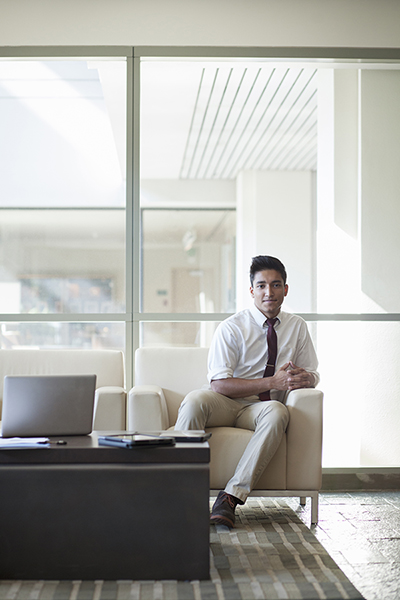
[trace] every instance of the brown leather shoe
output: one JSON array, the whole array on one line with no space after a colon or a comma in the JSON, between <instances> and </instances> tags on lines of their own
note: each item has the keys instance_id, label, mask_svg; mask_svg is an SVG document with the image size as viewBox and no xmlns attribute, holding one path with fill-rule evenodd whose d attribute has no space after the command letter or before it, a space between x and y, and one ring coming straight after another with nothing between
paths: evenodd
<instances>
[{"instance_id":1,"label":"brown leather shoe","mask_svg":"<svg viewBox=\"0 0 400 600\"><path fill-rule=\"evenodd\" d=\"M210 517L210 521L213 523L219 523L231 528L234 527L235 519L235 510L237 503L237 499L233 496L221 490L218 495L214 504L212 510Z\"/></svg>"}]
</instances>

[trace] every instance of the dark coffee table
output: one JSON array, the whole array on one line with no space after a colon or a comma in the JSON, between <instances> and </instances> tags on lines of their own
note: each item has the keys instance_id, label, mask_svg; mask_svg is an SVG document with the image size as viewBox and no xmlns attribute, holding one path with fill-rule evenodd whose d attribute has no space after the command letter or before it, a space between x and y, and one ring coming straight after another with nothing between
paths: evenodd
<instances>
[{"instance_id":1,"label":"dark coffee table","mask_svg":"<svg viewBox=\"0 0 400 600\"><path fill-rule=\"evenodd\" d=\"M173 447L161 447L122 449L97 445L97 433L88 436L65 438L67 445L53 445L48 449L17 449L0 451L0 579L68 579L72 580L165 579L209 579L209 444L177 444Z\"/></svg>"}]
</instances>

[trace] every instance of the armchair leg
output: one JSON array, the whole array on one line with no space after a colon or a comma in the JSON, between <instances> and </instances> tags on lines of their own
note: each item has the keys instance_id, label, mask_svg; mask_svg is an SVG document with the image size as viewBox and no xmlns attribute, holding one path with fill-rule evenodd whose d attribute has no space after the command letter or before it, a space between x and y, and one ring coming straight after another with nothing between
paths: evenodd
<instances>
[{"instance_id":1,"label":"armchair leg","mask_svg":"<svg viewBox=\"0 0 400 600\"><path fill-rule=\"evenodd\" d=\"M299 490L253 490L250 494L250 496L267 497L299 497L300 505L304 506L306 503L306 498L311 497L311 525L315 525L318 523L319 505L319 491ZM217 495L218 491L213 489L211 489L212 495Z\"/></svg>"},{"instance_id":2,"label":"armchair leg","mask_svg":"<svg viewBox=\"0 0 400 600\"><path fill-rule=\"evenodd\" d=\"M311 500L311 524L314 525L318 523L319 501L318 492L314 492L316 493L310 494ZM301 496L299 500L299 502L301 506L305 506L306 504L306 498L305 496Z\"/></svg>"},{"instance_id":3,"label":"armchair leg","mask_svg":"<svg viewBox=\"0 0 400 600\"><path fill-rule=\"evenodd\" d=\"M319 506L319 497L318 492L315 492L311 497L311 524L315 526L318 522Z\"/></svg>"}]
</instances>

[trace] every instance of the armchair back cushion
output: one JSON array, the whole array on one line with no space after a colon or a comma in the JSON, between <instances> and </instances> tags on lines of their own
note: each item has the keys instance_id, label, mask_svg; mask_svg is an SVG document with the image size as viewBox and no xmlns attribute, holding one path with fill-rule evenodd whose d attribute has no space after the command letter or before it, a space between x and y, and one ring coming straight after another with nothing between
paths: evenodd
<instances>
[{"instance_id":1,"label":"armchair back cushion","mask_svg":"<svg viewBox=\"0 0 400 600\"><path fill-rule=\"evenodd\" d=\"M3 383L5 375L55 375L78 374L97 374L94 429L126 429L126 394L124 386L124 366L123 353L115 350L90 350L70 349L50 350L28 349L14 349L12 350L0 350L0 417L3 393Z\"/></svg>"},{"instance_id":2,"label":"armchair back cushion","mask_svg":"<svg viewBox=\"0 0 400 600\"><path fill-rule=\"evenodd\" d=\"M135 386L148 385L156 385L163 389L168 411L169 428L176 423L179 406L186 394L193 390L202 388L207 382L207 368L208 348L175 348L139 348L135 354Z\"/></svg>"},{"instance_id":3,"label":"armchair back cushion","mask_svg":"<svg viewBox=\"0 0 400 600\"><path fill-rule=\"evenodd\" d=\"M60 350L15 349L11 350L0 350L0 380L3 381L5 375L49 375L82 374L95 373L97 377L96 387L111 386L124 386L124 369L122 352L111 350L86 350L70 349ZM0 396L2 400L2 387Z\"/></svg>"}]
</instances>

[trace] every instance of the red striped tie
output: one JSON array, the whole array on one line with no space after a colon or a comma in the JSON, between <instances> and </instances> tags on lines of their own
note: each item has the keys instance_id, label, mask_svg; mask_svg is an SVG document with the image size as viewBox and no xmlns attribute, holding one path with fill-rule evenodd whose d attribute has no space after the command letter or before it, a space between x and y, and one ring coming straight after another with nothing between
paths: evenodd
<instances>
[{"instance_id":1,"label":"red striped tie","mask_svg":"<svg viewBox=\"0 0 400 600\"><path fill-rule=\"evenodd\" d=\"M267 319L266 323L268 327L267 334L268 358L263 377L269 377L274 375L277 355L277 337L274 325L278 318L273 318L271 319ZM270 391L265 391L267 392L263 392L259 395L259 399L262 401L270 400Z\"/></svg>"}]
</instances>

